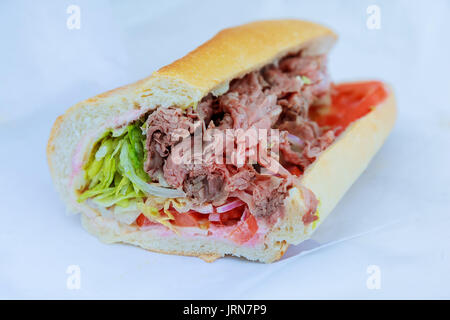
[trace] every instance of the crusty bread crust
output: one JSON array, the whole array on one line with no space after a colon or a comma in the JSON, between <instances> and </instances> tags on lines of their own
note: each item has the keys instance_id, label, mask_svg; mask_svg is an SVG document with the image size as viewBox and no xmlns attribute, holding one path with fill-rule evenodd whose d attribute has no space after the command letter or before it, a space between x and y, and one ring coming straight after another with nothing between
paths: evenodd
<instances>
[{"instance_id":1,"label":"crusty bread crust","mask_svg":"<svg viewBox=\"0 0 450 320\"><path fill-rule=\"evenodd\" d=\"M307 47L310 53L317 54L327 53L335 41L337 37L330 29L314 23L296 20L275 20L273 21L261 21L222 30L216 36L182 58L156 72L155 76L175 79L185 82L201 91L199 95L203 96L214 90L224 90L225 84L250 72L258 69L289 53L297 52L302 48Z\"/></svg>"},{"instance_id":2,"label":"crusty bread crust","mask_svg":"<svg viewBox=\"0 0 450 320\"><path fill-rule=\"evenodd\" d=\"M302 49L311 54L325 54L335 42L336 36L331 30L313 23L295 20L277 20L256 22L222 31L206 43L176 62L159 70L149 77L132 84L109 91L79 103L67 110L63 116L58 117L52 129L47 147L47 155L51 175L59 192L71 211L82 212L83 226L105 242L123 242L135 244L153 251L184 255L198 256L209 261L226 254L230 254L269 263L280 258L290 244L301 242L312 234L312 224L305 228L301 219L306 210L301 192L293 187L286 201L287 218L280 221L266 237L266 241L258 247L240 246L204 238L186 239L176 235L161 240L149 231L144 231L106 219L87 205L77 203L75 193L76 184L70 183L77 179L73 174L72 157L81 139L94 129L108 126L112 120L135 111L144 112L158 107L177 106L182 108L194 104L211 91L216 94L226 92L229 81L270 63L289 53ZM303 181L320 199L320 223L330 212L336 203L366 166L390 131L395 117L395 104L392 94L388 100L368 115L350 126L331 147L322 154L305 174ZM96 137L90 137L86 143L86 150ZM334 181L325 187L323 181ZM334 180L332 174L338 174ZM359 155L359 150L366 150Z\"/></svg>"}]
</instances>

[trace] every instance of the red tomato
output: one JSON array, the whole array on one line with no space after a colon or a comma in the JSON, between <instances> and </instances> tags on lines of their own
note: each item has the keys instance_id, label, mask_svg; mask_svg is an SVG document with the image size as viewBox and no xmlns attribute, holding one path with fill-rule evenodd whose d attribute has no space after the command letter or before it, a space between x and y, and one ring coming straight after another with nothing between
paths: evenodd
<instances>
[{"instance_id":1,"label":"red tomato","mask_svg":"<svg viewBox=\"0 0 450 320\"><path fill-rule=\"evenodd\" d=\"M292 174L298 177L302 175L303 172L302 171L298 166L293 165L293 166L288 167L287 170Z\"/></svg>"},{"instance_id":2,"label":"red tomato","mask_svg":"<svg viewBox=\"0 0 450 320\"><path fill-rule=\"evenodd\" d=\"M319 218L316 214L315 216L315 212L312 212L310 211L306 213L302 218L303 223L306 225L319 219Z\"/></svg>"},{"instance_id":3,"label":"red tomato","mask_svg":"<svg viewBox=\"0 0 450 320\"><path fill-rule=\"evenodd\" d=\"M171 214L174 216L174 220L171 220L171 223L177 226L182 227L199 227L205 223L205 219L207 222L207 216L201 214L196 212L192 211L185 213L179 213L174 210L170 210ZM152 225L157 224L151 221L141 213L136 220L136 222L139 227ZM165 215L162 209L160 212L162 216L166 216Z\"/></svg>"},{"instance_id":4,"label":"red tomato","mask_svg":"<svg viewBox=\"0 0 450 320\"><path fill-rule=\"evenodd\" d=\"M198 224L197 220L194 215L189 213L190 212L184 213L179 213L175 211L171 211L172 215L173 215L175 220L172 223L177 226L184 227L194 227L198 226Z\"/></svg>"},{"instance_id":5,"label":"red tomato","mask_svg":"<svg viewBox=\"0 0 450 320\"><path fill-rule=\"evenodd\" d=\"M139 227L146 226L154 224L153 222L152 222L146 217L141 213L136 220L136 222Z\"/></svg>"},{"instance_id":6,"label":"red tomato","mask_svg":"<svg viewBox=\"0 0 450 320\"><path fill-rule=\"evenodd\" d=\"M389 95L383 83L376 81L367 81L369 82L348 83L333 85L332 96L332 104L329 112L323 115L316 115L314 120L321 126L341 127L343 130L352 122L362 117L371 111L371 109L382 102Z\"/></svg>"},{"instance_id":7,"label":"red tomato","mask_svg":"<svg viewBox=\"0 0 450 320\"><path fill-rule=\"evenodd\" d=\"M225 225L229 225L237 223L241 218L244 211L246 207L245 206L241 206L233 209L229 211L225 212L219 214L220 220L221 223Z\"/></svg>"},{"instance_id":8,"label":"red tomato","mask_svg":"<svg viewBox=\"0 0 450 320\"><path fill-rule=\"evenodd\" d=\"M181 227L198 227L207 226L209 223L208 219L208 215L199 213L191 210L185 213L179 213L175 210L171 210L172 215L174 216L174 220L171 222L175 225Z\"/></svg>"},{"instance_id":9,"label":"red tomato","mask_svg":"<svg viewBox=\"0 0 450 320\"><path fill-rule=\"evenodd\" d=\"M242 244L250 240L256 233L258 229L256 218L247 211L246 211L244 219L240 221L236 227L230 232L229 236L231 240L238 244Z\"/></svg>"}]
</instances>

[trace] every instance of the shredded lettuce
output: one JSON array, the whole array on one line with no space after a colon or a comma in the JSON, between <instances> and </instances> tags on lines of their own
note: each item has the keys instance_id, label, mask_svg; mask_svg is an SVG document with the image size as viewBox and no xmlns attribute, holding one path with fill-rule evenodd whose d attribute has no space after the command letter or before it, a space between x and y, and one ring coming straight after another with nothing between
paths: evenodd
<instances>
[{"instance_id":1,"label":"shredded lettuce","mask_svg":"<svg viewBox=\"0 0 450 320\"><path fill-rule=\"evenodd\" d=\"M134 188L142 191L147 194L151 194L156 196L170 198L181 197L185 196L183 192L175 189L164 188L148 183L145 179L144 175L148 175L143 171L142 167L136 167L136 166L133 160L133 156L129 156L132 154L132 147L128 141L125 141L120 154L120 163L119 167L123 173L132 183Z\"/></svg>"},{"instance_id":2,"label":"shredded lettuce","mask_svg":"<svg viewBox=\"0 0 450 320\"><path fill-rule=\"evenodd\" d=\"M142 199L131 199L127 200L127 206L123 207L118 202L113 211L115 219L128 225L134 222L138 217L141 213L141 211L137 208L137 204L143 202Z\"/></svg>"},{"instance_id":3,"label":"shredded lettuce","mask_svg":"<svg viewBox=\"0 0 450 320\"><path fill-rule=\"evenodd\" d=\"M305 76L301 76L301 78L304 84L308 85L312 83L311 79Z\"/></svg>"},{"instance_id":4,"label":"shredded lettuce","mask_svg":"<svg viewBox=\"0 0 450 320\"><path fill-rule=\"evenodd\" d=\"M137 205L138 209L142 212L143 215L151 221L159 223L165 226L171 230L175 232L177 232L177 231L174 227L170 221L175 219L174 218L173 216L169 211L165 212L166 216L161 215L160 210L159 210L155 207L147 205L144 203L138 203Z\"/></svg>"},{"instance_id":5,"label":"shredded lettuce","mask_svg":"<svg viewBox=\"0 0 450 320\"><path fill-rule=\"evenodd\" d=\"M178 190L165 188L152 184L150 178L143 168L145 156L144 148L145 138L138 122L120 129L115 130L111 130L105 133L96 144L89 160L84 167L85 178L87 182L86 187L79 196L78 201L82 202L89 198L96 204L103 207L108 207L115 205L125 208L130 205L130 202L141 201L147 195L154 195L162 197L180 197L185 196L183 192Z\"/></svg>"}]
</instances>

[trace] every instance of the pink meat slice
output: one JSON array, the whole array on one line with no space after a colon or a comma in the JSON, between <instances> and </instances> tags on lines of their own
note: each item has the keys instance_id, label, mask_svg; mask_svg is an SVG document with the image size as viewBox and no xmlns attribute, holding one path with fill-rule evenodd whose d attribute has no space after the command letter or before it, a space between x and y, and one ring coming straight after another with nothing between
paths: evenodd
<instances>
[{"instance_id":1,"label":"pink meat slice","mask_svg":"<svg viewBox=\"0 0 450 320\"><path fill-rule=\"evenodd\" d=\"M240 165L216 160L224 155L225 150L219 150L219 155L211 154L208 144L214 144L206 141L201 154L191 153L192 142L170 134L176 130L181 129L189 134L193 133L194 122L198 120L202 122L203 135L207 135L211 130L242 129L246 130L250 128L265 129L277 128L280 132L281 163L293 164L306 168L327 147L335 140L334 130L324 130L308 118L309 107L329 93L330 85L324 56L303 56L301 52L280 60L278 64L272 64L259 71L252 72L239 79L232 80L228 91L218 98L209 93L195 108L190 108L185 112L175 108L159 108L149 116L146 147L148 156L144 169L155 179L163 177L166 183L175 188L182 188L194 202L200 204L208 202L218 205L223 204L229 196L236 196L247 203L252 213L257 216L269 216L278 210L282 205L292 181L283 176L267 175L262 174L257 166L250 164Z\"/></svg>"}]
</instances>

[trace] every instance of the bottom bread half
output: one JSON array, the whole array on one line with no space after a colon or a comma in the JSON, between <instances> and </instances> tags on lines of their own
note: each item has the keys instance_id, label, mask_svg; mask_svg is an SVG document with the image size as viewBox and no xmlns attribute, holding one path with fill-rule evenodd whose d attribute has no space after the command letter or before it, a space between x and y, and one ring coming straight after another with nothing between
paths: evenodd
<instances>
[{"instance_id":1,"label":"bottom bread half","mask_svg":"<svg viewBox=\"0 0 450 320\"><path fill-rule=\"evenodd\" d=\"M306 229L300 219L306 211L302 195L296 187L289 190L289 196L286 200L286 212L289 217L285 217L276 224L272 232L268 233L260 242L240 245L226 239L220 239L202 235L190 236L181 235L173 232L166 232L162 236L159 228L151 228L141 229L135 225L127 225L110 218L105 217L93 211L82 213L82 224L84 228L104 242L109 243L121 242L136 245L148 250L163 253L200 257L208 263L226 255L231 255L262 262L272 262L281 258L289 245L287 241L278 239L278 237L288 234L302 235L301 239L306 239L312 226Z\"/></svg>"}]
</instances>

